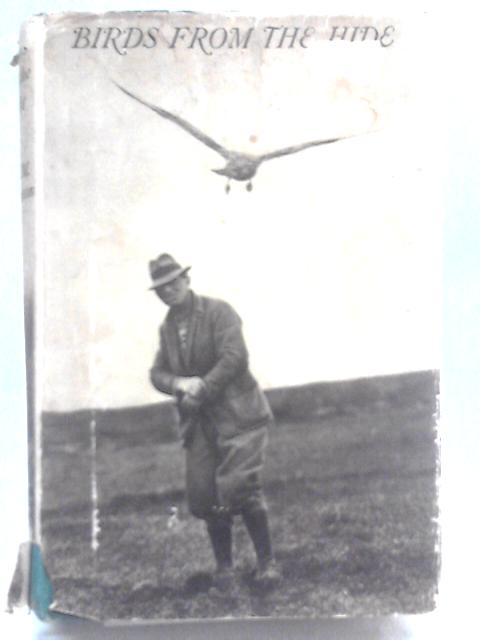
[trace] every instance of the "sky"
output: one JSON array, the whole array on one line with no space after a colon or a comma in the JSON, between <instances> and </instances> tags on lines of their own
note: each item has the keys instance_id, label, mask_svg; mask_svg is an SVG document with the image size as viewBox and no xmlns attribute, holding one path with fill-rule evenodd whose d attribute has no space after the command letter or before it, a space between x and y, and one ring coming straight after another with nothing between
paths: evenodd
<instances>
[{"instance_id":1,"label":"sky","mask_svg":"<svg viewBox=\"0 0 480 640\"><path fill-rule=\"evenodd\" d=\"M395 46L382 47L378 41L354 42L328 41L331 26L321 19L291 18L291 25L316 29L306 47L263 47L265 26L285 24L285 20L221 19L193 15L175 16L147 14L141 17L61 18L47 22L42 81L44 111L36 111L37 170L43 194L35 199L37 250L36 275L37 347L42 409L61 411L90 407L130 406L159 400L147 374L157 347L158 327L166 311L148 288L148 261L166 250L191 268L192 286L196 292L229 301L241 315L254 373L264 388L439 368L442 199L437 187L443 168L442 148L432 147L436 121L431 115L432 95L422 82L422 65L410 65L421 44L418 23L412 30L396 24ZM307 141L344 136L345 140L263 163L254 179L252 192L236 181L227 196L224 179L211 171L224 165L219 154L117 89L115 82L147 101L180 115L229 149L256 154ZM88 27L93 32L99 26L134 27L144 34L153 26L159 30L157 47L131 49L124 57L114 48L75 48L76 29ZM169 48L177 24L190 28L254 30L248 48L219 48L207 53L186 41Z\"/></svg>"}]
</instances>

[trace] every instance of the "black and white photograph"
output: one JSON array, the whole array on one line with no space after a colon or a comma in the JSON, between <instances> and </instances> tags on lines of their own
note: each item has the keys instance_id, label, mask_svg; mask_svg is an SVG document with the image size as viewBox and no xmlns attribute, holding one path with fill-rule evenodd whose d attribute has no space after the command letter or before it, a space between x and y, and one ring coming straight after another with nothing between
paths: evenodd
<instances>
[{"instance_id":1,"label":"black and white photograph","mask_svg":"<svg viewBox=\"0 0 480 640\"><path fill-rule=\"evenodd\" d=\"M32 541L37 545L51 592L45 615L63 613L103 622L357 617L423 613L435 610L440 569L438 497L442 199L435 113L420 59L424 15L411 21L380 17L334 15L269 17L161 11L39 16L24 24L20 54L25 284L27 329Z\"/></svg>"}]
</instances>

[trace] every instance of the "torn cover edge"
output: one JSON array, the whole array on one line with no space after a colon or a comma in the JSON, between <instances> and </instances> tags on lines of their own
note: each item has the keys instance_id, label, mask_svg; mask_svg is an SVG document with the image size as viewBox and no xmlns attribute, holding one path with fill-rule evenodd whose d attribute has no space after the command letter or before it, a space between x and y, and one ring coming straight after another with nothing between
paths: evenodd
<instances>
[{"instance_id":1,"label":"torn cover edge","mask_svg":"<svg viewBox=\"0 0 480 640\"><path fill-rule=\"evenodd\" d=\"M43 171L42 156L45 120L43 110L43 72L45 33L45 16L34 16L21 26L19 52L14 57L11 64L19 67L21 158L21 193L23 226L24 304L24 319L26 366L28 456L28 509L30 540L20 544L16 565L8 593L7 610L12 613L15 607L28 606L42 620L49 618L49 608L53 601L53 588L42 558L41 541L41 450L40 387L38 380L40 361L35 355L41 312L36 311L41 300L40 296L36 299L37 290L36 283L41 276L42 259L39 229L43 212Z\"/></svg>"},{"instance_id":2,"label":"torn cover edge","mask_svg":"<svg viewBox=\"0 0 480 640\"><path fill-rule=\"evenodd\" d=\"M41 620L49 619L49 609L53 601L53 588L43 561L41 549L38 544L29 541L21 544L19 548L16 566L9 590L7 608L7 612L13 612L14 608L28 606L37 616Z\"/></svg>"}]
</instances>

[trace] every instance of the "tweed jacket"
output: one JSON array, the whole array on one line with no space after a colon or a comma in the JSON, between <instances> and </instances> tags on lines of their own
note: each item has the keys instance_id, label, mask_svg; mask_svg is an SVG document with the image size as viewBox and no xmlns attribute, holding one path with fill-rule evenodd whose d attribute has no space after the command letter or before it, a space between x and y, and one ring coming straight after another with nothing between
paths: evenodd
<instances>
[{"instance_id":1,"label":"tweed jacket","mask_svg":"<svg viewBox=\"0 0 480 640\"><path fill-rule=\"evenodd\" d=\"M233 436L236 431L263 426L272 421L273 417L267 399L249 369L248 360L248 353L243 336L241 319L232 307L224 301L197 295L192 292L192 308L185 351L181 349L175 320L170 309L160 329L160 347L156 355L150 374L151 382L159 391L174 395L174 381L176 376L199 376L205 384L205 400L202 406L202 414L225 432L231 431Z\"/></svg>"}]
</instances>

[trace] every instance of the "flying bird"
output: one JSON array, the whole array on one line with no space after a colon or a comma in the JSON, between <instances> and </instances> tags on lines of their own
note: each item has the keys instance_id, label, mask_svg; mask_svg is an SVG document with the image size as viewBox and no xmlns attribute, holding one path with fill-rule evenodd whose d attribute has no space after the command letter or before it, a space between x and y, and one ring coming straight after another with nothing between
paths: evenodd
<instances>
[{"instance_id":1,"label":"flying bird","mask_svg":"<svg viewBox=\"0 0 480 640\"><path fill-rule=\"evenodd\" d=\"M114 81L113 82L122 92L155 112L162 117L176 124L204 144L220 154L226 161L225 167L211 170L217 174L227 177L226 194L230 191L230 180L247 181L247 191L252 191L252 180L261 164L266 161L301 151L311 147L329 144L354 136L345 136L312 141L290 146L260 155L256 155L229 150L217 142L181 117L162 108L154 105L140 98Z\"/></svg>"}]
</instances>

